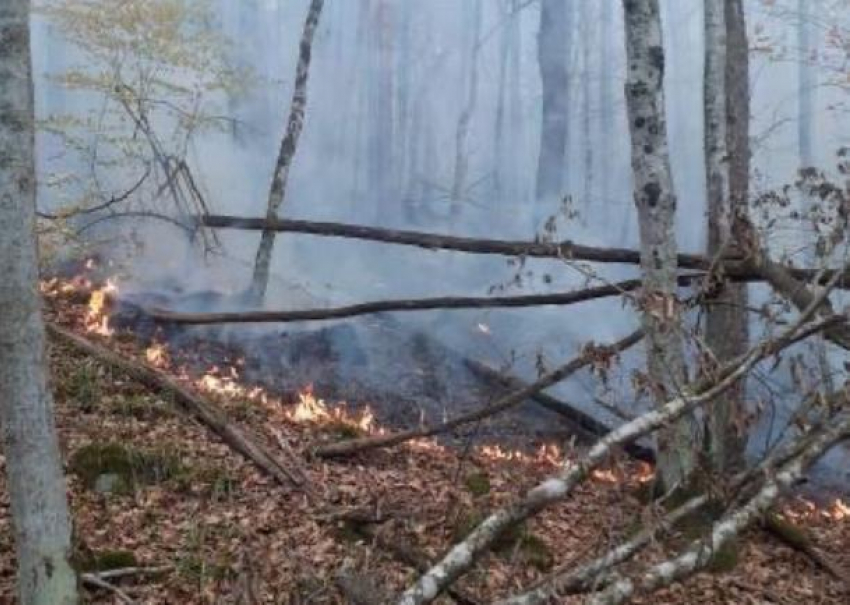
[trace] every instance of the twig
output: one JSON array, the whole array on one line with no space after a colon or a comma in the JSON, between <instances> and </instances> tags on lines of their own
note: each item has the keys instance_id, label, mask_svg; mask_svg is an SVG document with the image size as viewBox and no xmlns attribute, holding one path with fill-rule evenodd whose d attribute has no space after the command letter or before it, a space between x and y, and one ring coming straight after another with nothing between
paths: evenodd
<instances>
[{"instance_id":1,"label":"twig","mask_svg":"<svg viewBox=\"0 0 850 605\"><path fill-rule=\"evenodd\" d=\"M300 471L294 471L279 461L259 442L258 438L229 420L224 411L214 404L191 392L166 374L139 361L131 359L113 352L53 323L47 323L47 331L54 338L109 366L116 368L147 387L169 394L178 406L213 432L227 445L250 461L259 469L285 485L293 485L303 490L309 490L305 479Z\"/></svg>"},{"instance_id":2,"label":"twig","mask_svg":"<svg viewBox=\"0 0 850 605\"><path fill-rule=\"evenodd\" d=\"M385 435L381 435L343 441L317 448L314 453L321 457L333 457L346 456L358 452L385 447L390 447L413 439L427 437L447 432L464 425L481 420L516 406L542 390L563 380L603 356L616 354L639 342L644 337L641 329L619 341L607 346L588 347L574 359L523 388L516 390L499 400L445 422L433 426Z\"/></svg>"},{"instance_id":3,"label":"twig","mask_svg":"<svg viewBox=\"0 0 850 605\"><path fill-rule=\"evenodd\" d=\"M112 593L122 602L129 605L133 605L137 602L132 599L129 595L119 588L103 579L99 574L85 573L79 575L83 583L99 588L104 589Z\"/></svg>"}]
</instances>

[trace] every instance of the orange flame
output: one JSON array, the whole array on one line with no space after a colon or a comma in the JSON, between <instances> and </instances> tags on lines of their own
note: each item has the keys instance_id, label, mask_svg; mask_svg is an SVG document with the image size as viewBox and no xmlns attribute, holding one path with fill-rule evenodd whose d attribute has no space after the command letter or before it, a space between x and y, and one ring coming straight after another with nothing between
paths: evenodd
<instances>
[{"instance_id":1,"label":"orange flame","mask_svg":"<svg viewBox=\"0 0 850 605\"><path fill-rule=\"evenodd\" d=\"M85 327L88 332L107 337L113 336L114 332L109 323L108 307L111 301L118 292L118 288L115 282L111 279L107 279L103 287L92 291L88 305L88 310L85 319Z\"/></svg>"},{"instance_id":2,"label":"orange flame","mask_svg":"<svg viewBox=\"0 0 850 605\"><path fill-rule=\"evenodd\" d=\"M155 343L148 347L145 352L146 361L155 367L162 368L167 367L169 360L168 352L166 347L163 343Z\"/></svg>"}]
</instances>

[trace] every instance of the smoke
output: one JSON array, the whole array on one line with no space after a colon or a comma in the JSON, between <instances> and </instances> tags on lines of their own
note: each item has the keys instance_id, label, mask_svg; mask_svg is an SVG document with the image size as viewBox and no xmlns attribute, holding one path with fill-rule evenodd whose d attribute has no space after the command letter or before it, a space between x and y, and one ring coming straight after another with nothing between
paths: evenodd
<instances>
[{"instance_id":1,"label":"smoke","mask_svg":"<svg viewBox=\"0 0 850 605\"><path fill-rule=\"evenodd\" d=\"M540 17L538 4L508 0L485 0L478 24L471 0L360 0L326 3L313 51L306 122L283 207L285 217L382 225L495 238L533 238L541 232L539 217L560 213L559 199L541 207L533 200L540 138L541 86L536 45ZM238 69L251 72L254 84L246 93L217 99L236 126L195 136L186 156L213 213L263 216L274 160L286 120L306 0L216 0L211 25L233 42L230 59ZM267 307L293 309L380 299L446 295L484 295L494 287L518 293L564 290L586 284L587 274L562 262L530 260L520 267L501 258L426 251L352 241L284 234L277 241ZM563 195L578 215L559 219L556 237L603 246L637 246L637 231L631 193L628 136L622 90L624 62L621 2L604 0L614 7L608 12L600 2L572 2L571 55L567 62L570 103ZM422 332L463 353L498 363L513 361L516 372L532 377L540 359L550 363L572 356L585 341L608 342L635 327L638 318L618 301L600 301L566 308L403 314L395 318L403 328L394 338L409 339ZM799 50L796 41L795 1L757 2L746 3L752 51L753 165L755 193L794 182L798 167ZM702 1L662 1L667 65L665 88L674 179L679 200L678 235L681 250L699 253L705 246L705 191L702 143ZM131 248L128 287L142 292L160 289L237 293L247 285L259 234L222 230L220 253L204 255L176 228L152 220L133 228L140 249ZM79 114L97 106L93 95L65 90L48 79L81 58L52 25L37 18L33 26L38 115ZM830 169L835 148L850 139L845 110L848 90L836 86L836 61L812 61L814 164ZM470 121L467 145L468 173L460 200L451 200L458 124L473 69L478 71L477 105ZM54 138L40 137L42 175L82 171L84 163ZM831 21L848 32L846 3L833 2L814 26L815 57L836 57L825 27ZM604 416L592 399L600 394L597 382L584 375L555 392ZM631 370L641 366L641 351L633 351L611 382L627 393ZM633 267L594 267L600 279L617 280L637 275ZM762 438L791 413L788 406L763 419ZM63 199L42 186L42 207L54 207ZM474 53L470 44L474 31L482 32ZM753 288L756 303L766 292Z\"/></svg>"}]
</instances>

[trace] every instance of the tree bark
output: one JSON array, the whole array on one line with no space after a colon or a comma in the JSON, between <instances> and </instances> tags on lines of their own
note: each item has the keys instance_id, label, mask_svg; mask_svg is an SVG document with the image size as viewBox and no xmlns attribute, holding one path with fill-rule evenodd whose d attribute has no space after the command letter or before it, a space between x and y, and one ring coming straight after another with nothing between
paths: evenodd
<instances>
[{"instance_id":1,"label":"tree bark","mask_svg":"<svg viewBox=\"0 0 850 605\"><path fill-rule=\"evenodd\" d=\"M638 213L641 247L641 264L644 276L644 290L642 315L648 343L647 352L648 374L659 403L678 391L688 381L680 325L681 315L676 294L677 248L675 236L675 220L676 200L669 157L663 85L665 60L658 0L633 1L624 0L627 62L626 100L631 138L631 153L635 203ZM695 418L688 415L658 435L658 468L660 481L668 488L685 483L694 469L701 433Z\"/></svg>"},{"instance_id":2,"label":"tree bark","mask_svg":"<svg viewBox=\"0 0 850 605\"><path fill-rule=\"evenodd\" d=\"M704 4L705 14L705 72L704 83L705 149L708 219L708 257L715 257L723 252L726 245L737 245L735 222L747 212L749 173L749 89L747 36L741 0L706 0ZM742 284L724 283L706 311L706 342L717 361L721 363L743 353L748 345L747 286ZM707 445L712 466L719 472L733 470L743 463L746 435L739 426L746 385L743 381L727 392L712 406L712 414L706 419Z\"/></svg>"},{"instance_id":3,"label":"tree bark","mask_svg":"<svg viewBox=\"0 0 850 605\"><path fill-rule=\"evenodd\" d=\"M307 97L307 88L314 35L325 0L311 0L301 39L293 94L286 131L282 140L273 174L268 200L267 219L276 219L284 201L288 180L300 136L303 128ZM267 229L262 234L260 243L256 256L251 288L251 295L255 301L263 302L268 285L270 268L275 239L275 232Z\"/></svg>"},{"instance_id":4,"label":"tree bark","mask_svg":"<svg viewBox=\"0 0 850 605\"><path fill-rule=\"evenodd\" d=\"M568 0L542 0L538 38L538 59L542 89L542 111L540 141L536 187L537 204L559 198L563 193L569 119L569 87L568 66L571 30L569 16Z\"/></svg>"},{"instance_id":5,"label":"tree bark","mask_svg":"<svg viewBox=\"0 0 850 605\"><path fill-rule=\"evenodd\" d=\"M807 325L816 307L826 294L822 292L798 319L774 340L761 342L743 356L724 365L714 376L682 388L677 396L612 431L588 450L586 454L575 461L568 460L559 472L527 492L518 500L494 512L458 544L454 545L444 557L398 598L397 605L423 605L433 602L439 594L470 569L473 565L507 529L538 513L552 504L567 497L592 471L608 460L614 450L670 424L699 407L713 400L751 370L757 363L826 328L834 323L834 319L818 320Z\"/></svg>"},{"instance_id":6,"label":"tree bark","mask_svg":"<svg viewBox=\"0 0 850 605\"><path fill-rule=\"evenodd\" d=\"M17 557L19 601L24 605L69 605L77 602L76 578L69 562L71 526L58 441L54 421L52 397L47 386L47 366L44 328L38 284L38 255L35 233L36 186L35 181L34 110L29 31L30 3L26 0L10 0L0 5L0 148L0 274L0 394L0 417Z\"/></svg>"}]
</instances>

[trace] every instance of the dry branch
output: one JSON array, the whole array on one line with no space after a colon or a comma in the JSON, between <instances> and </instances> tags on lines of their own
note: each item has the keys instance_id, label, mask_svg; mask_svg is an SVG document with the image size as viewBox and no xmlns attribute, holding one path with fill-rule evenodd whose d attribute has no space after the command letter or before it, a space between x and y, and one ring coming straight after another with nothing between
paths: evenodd
<instances>
[{"instance_id":1,"label":"dry branch","mask_svg":"<svg viewBox=\"0 0 850 605\"><path fill-rule=\"evenodd\" d=\"M491 297L442 297L371 302L333 308L290 311L253 311L191 314L171 312L163 309L146 309L146 313L157 320L183 324L256 323L283 323L303 321L337 319L384 312L415 311L446 309L506 308L553 305L569 305L605 297L615 296L638 288L641 282L637 280L629 280L618 283L562 293Z\"/></svg>"},{"instance_id":2,"label":"dry branch","mask_svg":"<svg viewBox=\"0 0 850 605\"><path fill-rule=\"evenodd\" d=\"M608 346L586 346L581 354L555 370L546 374L533 383L508 395L494 403L434 426L394 433L344 441L317 448L314 453L321 457L341 457L368 450L394 446L413 439L427 437L447 432L463 425L482 420L518 405L540 391L557 383L601 358L619 353L640 341L643 336L642 330L638 330L621 340Z\"/></svg>"},{"instance_id":3,"label":"dry branch","mask_svg":"<svg viewBox=\"0 0 850 605\"><path fill-rule=\"evenodd\" d=\"M611 428L590 415L584 412L576 406L547 394L542 390L529 396L530 400L550 411L564 417L585 436L594 440L599 438L610 432ZM528 388L529 384L515 377L499 371L482 362L467 357L463 363L474 373L483 379L514 391L519 391ZM650 449L637 444L628 444L623 448L627 453L636 459L654 463L654 452ZM623 422L632 418L621 418Z\"/></svg>"},{"instance_id":4,"label":"dry branch","mask_svg":"<svg viewBox=\"0 0 850 605\"><path fill-rule=\"evenodd\" d=\"M131 378L152 389L170 395L178 406L191 417L197 420L220 438L227 445L250 461L259 469L284 485L294 485L302 489L307 489L306 481L301 473L288 468L261 444L258 438L229 420L225 412L212 403L191 392L166 374L141 362L121 355L111 351L55 324L48 323L47 328L50 335L57 340L109 366L117 369Z\"/></svg>"},{"instance_id":5,"label":"dry branch","mask_svg":"<svg viewBox=\"0 0 850 605\"><path fill-rule=\"evenodd\" d=\"M565 497L596 468L609 459L614 450L664 426L722 394L750 371L757 363L795 343L836 323L835 318L823 319L806 326L815 308L809 308L775 340L762 342L744 355L723 365L715 375L685 389L681 395L619 427L599 441L577 462L567 462L561 472L528 491L520 500L493 513L461 542L453 546L440 562L433 567L399 598L398 605L421 605L432 602L444 589L464 574L504 531ZM824 290L815 302L819 304L830 290Z\"/></svg>"},{"instance_id":6,"label":"dry branch","mask_svg":"<svg viewBox=\"0 0 850 605\"><path fill-rule=\"evenodd\" d=\"M773 289L799 309L803 309L811 305L816 295L810 290L809 286L801 281L785 267L771 260L766 254L762 254L758 264L760 272ZM832 343L846 350L850 350L850 325L845 321L837 324L824 331L823 336ZM818 314L825 317L835 314L828 299L824 299L818 308Z\"/></svg>"},{"instance_id":7,"label":"dry branch","mask_svg":"<svg viewBox=\"0 0 850 605\"><path fill-rule=\"evenodd\" d=\"M640 261L640 253L635 250L614 247L606 248L583 245L571 241L551 242L536 242L471 238L405 230L400 230L358 225L300 220L251 218L217 215L203 215L195 218L199 225L212 228L226 228L256 231L264 230L353 239L410 246L431 250L447 250L470 253L539 258L555 258L589 262L638 265ZM761 281L762 277L757 267L737 254L729 254L723 264L724 276L735 281ZM679 254L677 258L679 268L706 271L712 266L712 260L702 255L688 254ZM795 279L810 280L816 275L816 271L783 266ZM843 288L850 284L850 272L845 269L836 287ZM835 272L829 270L821 277L821 283L828 281Z\"/></svg>"},{"instance_id":8,"label":"dry branch","mask_svg":"<svg viewBox=\"0 0 850 605\"><path fill-rule=\"evenodd\" d=\"M554 597L588 592L605 586L605 581L599 576L615 566L631 558L657 537L668 532L684 519L703 508L709 501L708 496L702 495L693 498L661 518L653 526L643 529L630 539L597 558L566 573L555 575L541 585L525 593L500 601L495 605L540 605L551 602Z\"/></svg>"},{"instance_id":9,"label":"dry branch","mask_svg":"<svg viewBox=\"0 0 850 605\"><path fill-rule=\"evenodd\" d=\"M807 532L804 528L795 526L789 521L780 518L775 514L767 514L764 519L763 526L765 530L782 542L805 556L835 579L843 583L846 591L850 595L850 580L846 571L828 556L816 545L814 537Z\"/></svg>"},{"instance_id":10,"label":"dry branch","mask_svg":"<svg viewBox=\"0 0 850 605\"><path fill-rule=\"evenodd\" d=\"M757 494L740 507L728 513L715 523L711 533L705 541L701 540L694 541L687 550L677 557L654 566L637 579L625 578L615 582L591 600L592 605L617 605L628 601L638 594L648 594L686 577L708 565L715 554L744 529L764 515L772 506L780 494L798 481L803 475L808 467L832 446L850 436L850 415L845 415L843 420L833 423L832 427L822 432L796 457L787 463L772 477L767 480Z\"/></svg>"}]
</instances>

